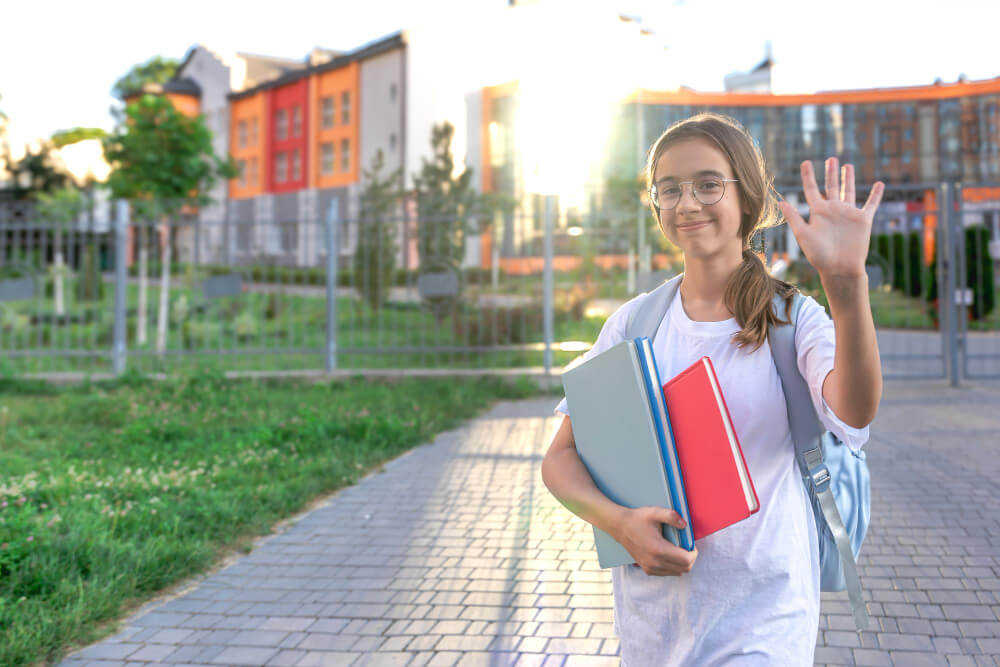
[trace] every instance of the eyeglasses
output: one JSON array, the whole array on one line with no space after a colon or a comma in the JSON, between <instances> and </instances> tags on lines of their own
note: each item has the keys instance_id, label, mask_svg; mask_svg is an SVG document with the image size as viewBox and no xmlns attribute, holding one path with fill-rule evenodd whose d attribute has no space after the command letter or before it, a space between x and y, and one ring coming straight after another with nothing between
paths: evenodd
<instances>
[{"instance_id":1,"label":"eyeglasses","mask_svg":"<svg viewBox=\"0 0 1000 667\"><path fill-rule=\"evenodd\" d=\"M719 202L723 198L725 191L725 184L729 182L738 182L738 179L703 178L696 181L684 181L676 183L669 183L658 186L654 184L650 189L649 193L650 199L658 209L670 210L676 207L680 200L683 184L690 184L694 198L703 205L712 205Z\"/></svg>"}]
</instances>

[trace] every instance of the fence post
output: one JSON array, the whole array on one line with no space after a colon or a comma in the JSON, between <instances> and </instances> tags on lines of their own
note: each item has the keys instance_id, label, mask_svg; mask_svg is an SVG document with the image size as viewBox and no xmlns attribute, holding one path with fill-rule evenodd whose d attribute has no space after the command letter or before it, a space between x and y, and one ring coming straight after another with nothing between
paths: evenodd
<instances>
[{"instance_id":1,"label":"fence post","mask_svg":"<svg viewBox=\"0 0 1000 667\"><path fill-rule=\"evenodd\" d=\"M969 377L967 345L970 308L974 302L966 302L966 289L972 291L973 287L967 284L968 276L967 262L968 258L965 235L965 227L963 213L963 187L961 183L956 183L954 187L955 231L954 244L955 268L956 340L955 338L956 349L955 353L956 361L961 354L961 374L955 373L959 377Z\"/></svg>"},{"instance_id":2,"label":"fence post","mask_svg":"<svg viewBox=\"0 0 1000 667\"><path fill-rule=\"evenodd\" d=\"M948 374L951 387L959 387L956 292L958 285L958 267L957 256L953 191L950 183L942 183L941 197L942 209L941 223L943 230L943 238L946 244L945 252L943 292L943 317L945 328Z\"/></svg>"},{"instance_id":3,"label":"fence post","mask_svg":"<svg viewBox=\"0 0 1000 667\"><path fill-rule=\"evenodd\" d=\"M327 254L326 261L326 287L327 309L325 359L325 372L330 373L336 369L336 323L337 315L336 290L338 279L338 254L339 200L335 198L330 201L328 212L325 217L325 230Z\"/></svg>"},{"instance_id":4,"label":"fence post","mask_svg":"<svg viewBox=\"0 0 1000 667\"><path fill-rule=\"evenodd\" d=\"M112 360L113 372L117 377L125 372L126 356L126 309L127 291L126 258L127 231L130 213L129 202L125 200L116 201L116 210L114 227L115 233L115 283Z\"/></svg>"},{"instance_id":5,"label":"fence post","mask_svg":"<svg viewBox=\"0 0 1000 667\"><path fill-rule=\"evenodd\" d=\"M553 246L552 195L545 197L544 220L544 255L543 278L544 286L543 303L544 349L544 365L546 378L550 377L552 362L553 323Z\"/></svg>"}]
</instances>

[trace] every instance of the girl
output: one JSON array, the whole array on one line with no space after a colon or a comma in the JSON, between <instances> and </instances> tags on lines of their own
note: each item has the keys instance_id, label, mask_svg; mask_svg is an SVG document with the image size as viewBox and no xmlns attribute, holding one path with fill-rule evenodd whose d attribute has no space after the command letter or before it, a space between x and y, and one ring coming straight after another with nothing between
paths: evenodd
<instances>
[{"instance_id":1,"label":"girl","mask_svg":"<svg viewBox=\"0 0 1000 667\"><path fill-rule=\"evenodd\" d=\"M556 498L578 516L609 533L631 553L637 564L612 569L615 630L620 639L622 666L657 667L664 665L811 665L817 636L820 596L818 542L811 507L796 463L782 388L767 342L768 324L778 322L770 304L777 293L790 303L796 288L770 275L749 244L755 231L777 224L779 208L811 265L816 268L829 301L833 321L811 297L801 307L796 335L797 362L824 425L855 451L865 443L881 396L881 371L865 270L872 220L885 186L877 181L863 209L856 208L853 165L838 170L836 157L826 160L825 196L819 192L810 161L801 163L803 188L811 215L807 224L787 202L778 203L760 153L750 135L735 119L707 112L674 124L652 145L646 169L651 205L663 234L683 252L685 271L677 294L660 325L652 347L661 378L671 378L705 354L712 359L761 504L760 510L749 518L700 540L692 553L675 546L662 537L661 523L684 527L678 514L662 507L627 508L616 504L599 491L576 452L567 400L555 408L565 416L542 463L543 481ZM608 317L587 359L622 341L629 314L645 297L640 294Z\"/></svg>"}]
</instances>

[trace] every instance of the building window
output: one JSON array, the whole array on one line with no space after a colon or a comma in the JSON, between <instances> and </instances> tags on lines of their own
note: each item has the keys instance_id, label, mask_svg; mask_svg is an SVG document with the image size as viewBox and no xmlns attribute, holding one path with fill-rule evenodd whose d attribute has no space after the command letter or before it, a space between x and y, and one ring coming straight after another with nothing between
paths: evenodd
<instances>
[{"instance_id":1,"label":"building window","mask_svg":"<svg viewBox=\"0 0 1000 667\"><path fill-rule=\"evenodd\" d=\"M328 96L323 98L322 97L321 105L322 109L321 110L322 126L325 130L333 127L335 123L335 101L333 96Z\"/></svg>"},{"instance_id":2,"label":"building window","mask_svg":"<svg viewBox=\"0 0 1000 667\"><path fill-rule=\"evenodd\" d=\"M912 159L912 151L904 151L902 154L902 164L910 164Z\"/></svg>"},{"instance_id":3,"label":"building window","mask_svg":"<svg viewBox=\"0 0 1000 667\"><path fill-rule=\"evenodd\" d=\"M250 146L256 146L258 142L258 120L255 116L250 123Z\"/></svg>"},{"instance_id":4,"label":"building window","mask_svg":"<svg viewBox=\"0 0 1000 667\"><path fill-rule=\"evenodd\" d=\"M389 145L390 151L395 152L397 145L397 137L396 133L391 133L389 140Z\"/></svg>"},{"instance_id":5,"label":"building window","mask_svg":"<svg viewBox=\"0 0 1000 667\"><path fill-rule=\"evenodd\" d=\"M275 157L275 183L284 183L287 179L287 152L278 152Z\"/></svg>"},{"instance_id":6,"label":"building window","mask_svg":"<svg viewBox=\"0 0 1000 667\"><path fill-rule=\"evenodd\" d=\"M301 163L300 150L296 148L292 153L292 181L298 181L301 177Z\"/></svg>"},{"instance_id":7,"label":"building window","mask_svg":"<svg viewBox=\"0 0 1000 667\"><path fill-rule=\"evenodd\" d=\"M297 223L293 221L289 221L280 225L280 246L282 251L286 253L295 252L298 246L298 228Z\"/></svg>"},{"instance_id":8,"label":"building window","mask_svg":"<svg viewBox=\"0 0 1000 667\"><path fill-rule=\"evenodd\" d=\"M341 100L341 118L342 116L341 124L346 124L350 123L350 91L346 91L342 93Z\"/></svg>"},{"instance_id":9,"label":"building window","mask_svg":"<svg viewBox=\"0 0 1000 667\"><path fill-rule=\"evenodd\" d=\"M246 161L241 159L237 161L237 165L239 170L239 186L244 188L247 184L247 166Z\"/></svg>"},{"instance_id":10,"label":"building window","mask_svg":"<svg viewBox=\"0 0 1000 667\"><path fill-rule=\"evenodd\" d=\"M257 158L251 158L249 165L249 170L248 181L251 186L257 186L258 182L258 167Z\"/></svg>"},{"instance_id":11,"label":"building window","mask_svg":"<svg viewBox=\"0 0 1000 667\"><path fill-rule=\"evenodd\" d=\"M247 145L247 120L240 120L238 124L238 146L241 148L245 148Z\"/></svg>"},{"instance_id":12,"label":"building window","mask_svg":"<svg viewBox=\"0 0 1000 667\"><path fill-rule=\"evenodd\" d=\"M911 141L913 138L913 129L911 128L905 128L904 131L904 140L907 141Z\"/></svg>"},{"instance_id":13,"label":"building window","mask_svg":"<svg viewBox=\"0 0 1000 667\"><path fill-rule=\"evenodd\" d=\"M293 110L293 136L296 137L301 136L302 128L302 124L301 107L296 105Z\"/></svg>"},{"instance_id":14,"label":"building window","mask_svg":"<svg viewBox=\"0 0 1000 667\"><path fill-rule=\"evenodd\" d=\"M332 174L334 171L334 163L335 159L334 150L334 144L331 142L321 144L321 173L325 175Z\"/></svg>"},{"instance_id":15,"label":"building window","mask_svg":"<svg viewBox=\"0 0 1000 667\"><path fill-rule=\"evenodd\" d=\"M390 86L390 102L396 102L398 92L396 83L392 83Z\"/></svg>"},{"instance_id":16,"label":"building window","mask_svg":"<svg viewBox=\"0 0 1000 667\"><path fill-rule=\"evenodd\" d=\"M350 145L348 139L343 139L341 142L341 171L345 172L349 171L350 165Z\"/></svg>"},{"instance_id":17,"label":"building window","mask_svg":"<svg viewBox=\"0 0 1000 667\"><path fill-rule=\"evenodd\" d=\"M278 140L283 140L287 138L288 126L287 111L283 109L276 112L276 121L275 138Z\"/></svg>"}]
</instances>

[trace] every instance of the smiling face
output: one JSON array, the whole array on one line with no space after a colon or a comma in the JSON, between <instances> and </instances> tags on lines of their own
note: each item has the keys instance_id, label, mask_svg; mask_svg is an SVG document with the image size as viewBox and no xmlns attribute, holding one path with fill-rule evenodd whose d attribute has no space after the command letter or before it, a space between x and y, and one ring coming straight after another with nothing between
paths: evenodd
<instances>
[{"instance_id":1,"label":"smiling face","mask_svg":"<svg viewBox=\"0 0 1000 667\"><path fill-rule=\"evenodd\" d=\"M722 200L710 205L701 204L693 195L691 184L681 185L680 201L670 210L660 208L659 221L661 229L668 239L683 251L686 260L734 257L736 261L741 261L743 244L740 233L741 220L740 183L726 182ZM666 149L658 159L653 175L653 183L661 192L666 188L676 187L679 182L699 181L707 177L726 179L736 178L726 155L708 139L691 138L682 140Z\"/></svg>"}]
</instances>

